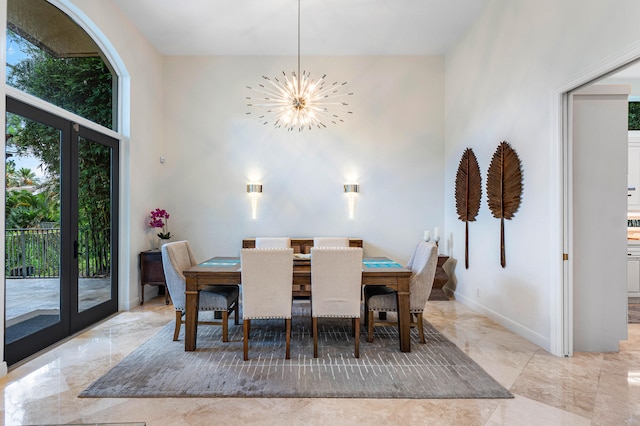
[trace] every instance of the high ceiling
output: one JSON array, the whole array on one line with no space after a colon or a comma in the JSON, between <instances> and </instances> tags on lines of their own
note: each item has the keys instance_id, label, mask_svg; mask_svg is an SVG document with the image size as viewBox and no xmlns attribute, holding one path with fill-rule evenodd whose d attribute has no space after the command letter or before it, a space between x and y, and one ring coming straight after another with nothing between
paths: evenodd
<instances>
[{"instance_id":1,"label":"high ceiling","mask_svg":"<svg viewBox=\"0 0 640 426\"><path fill-rule=\"evenodd\" d=\"M443 55L466 31L478 17L489 0L301 0L301 55ZM292 0L109 0L129 18L163 55L295 55L297 51L297 23L298 1Z\"/></svg>"}]
</instances>

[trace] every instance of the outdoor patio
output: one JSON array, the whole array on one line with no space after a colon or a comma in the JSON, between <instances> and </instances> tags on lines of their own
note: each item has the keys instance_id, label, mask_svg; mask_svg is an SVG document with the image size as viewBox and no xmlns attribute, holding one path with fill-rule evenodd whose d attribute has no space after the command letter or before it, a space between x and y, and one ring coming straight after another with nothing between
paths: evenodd
<instances>
[{"instance_id":1,"label":"outdoor patio","mask_svg":"<svg viewBox=\"0 0 640 426\"><path fill-rule=\"evenodd\" d=\"M58 314L60 307L60 278L21 278L19 279L6 279L6 328L41 314ZM80 278L79 283L79 310L82 311L105 301L111 297L110 278L105 276L98 278Z\"/></svg>"}]
</instances>

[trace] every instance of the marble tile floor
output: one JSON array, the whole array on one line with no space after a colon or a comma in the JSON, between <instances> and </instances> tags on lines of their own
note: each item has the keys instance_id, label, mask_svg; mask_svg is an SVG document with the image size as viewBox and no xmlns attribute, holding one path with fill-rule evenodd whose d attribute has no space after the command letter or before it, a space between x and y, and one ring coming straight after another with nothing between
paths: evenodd
<instances>
[{"instance_id":1,"label":"marble tile floor","mask_svg":"<svg viewBox=\"0 0 640 426\"><path fill-rule=\"evenodd\" d=\"M327 425L373 425L414 424L419 425L640 425L640 324L629 325L629 340L622 342L619 353L579 353L570 359L555 357L456 301L432 301L425 317L516 396L512 400L422 400L189 398L79 399L76 395L175 317L172 306L165 306L163 297L157 297L130 311L120 313L84 332L10 370L8 375L0 379L2 390L1 423L7 425L144 422L148 425Z\"/></svg>"}]
</instances>

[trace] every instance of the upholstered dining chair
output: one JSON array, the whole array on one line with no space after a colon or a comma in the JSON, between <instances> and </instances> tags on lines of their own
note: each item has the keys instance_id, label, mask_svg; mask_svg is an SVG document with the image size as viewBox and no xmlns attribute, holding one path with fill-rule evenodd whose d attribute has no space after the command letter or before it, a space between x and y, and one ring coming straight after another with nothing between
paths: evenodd
<instances>
[{"instance_id":1,"label":"upholstered dining chair","mask_svg":"<svg viewBox=\"0 0 640 426\"><path fill-rule=\"evenodd\" d=\"M292 306L293 252L292 248L269 248L265 249L241 249L242 300L244 341L243 349L244 361L248 360L248 344L252 319L285 319L286 341L286 349L285 358L290 360L290 349Z\"/></svg>"},{"instance_id":2,"label":"upholstered dining chair","mask_svg":"<svg viewBox=\"0 0 640 426\"><path fill-rule=\"evenodd\" d=\"M314 357L318 358L318 318L326 317L337 318L351 318L355 341L354 356L359 359L360 318L361 312L360 308L362 273L362 260L363 252L362 248L321 248L313 247L311 251L311 294L312 324L314 344Z\"/></svg>"},{"instance_id":3,"label":"upholstered dining chair","mask_svg":"<svg viewBox=\"0 0 640 426\"><path fill-rule=\"evenodd\" d=\"M420 241L416 247L407 265L412 272L410 280L410 311L412 319L415 314L418 320L410 325L418 328L421 343L425 343L423 324L423 313L427 301L431 292L437 266L438 257L437 246L428 242ZM383 286L366 286L364 291L368 330L368 342L373 342L373 326L389 325L389 322L374 322L374 312L397 312L397 295L395 291Z\"/></svg>"},{"instance_id":4,"label":"upholstered dining chair","mask_svg":"<svg viewBox=\"0 0 640 426\"><path fill-rule=\"evenodd\" d=\"M262 248L291 248L291 238L287 237L257 237L255 240L255 248L261 249Z\"/></svg>"},{"instance_id":5,"label":"upholstered dining chair","mask_svg":"<svg viewBox=\"0 0 640 426\"><path fill-rule=\"evenodd\" d=\"M315 247L349 247L349 237L315 237L313 241Z\"/></svg>"},{"instance_id":6,"label":"upholstered dining chair","mask_svg":"<svg viewBox=\"0 0 640 426\"><path fill-rule=\"evenodd\" d=\"M173 340L178 340L180 329L184 321L186 298L185 294L186 286L186 281L183 271L190 268L198 263L187 240L164 244L161 249L161 254L167 287L176 312L176 322ZM239 296L239 289L237 285L225 285L223 286L209 286L201 291L199 297L199 310L221 312L222 316L221 321L199 321L200 324L217 325L222 325L222 342L228 342L228 319L230 314L235 312L235 324L239 324L238 302Z\"/></svg>"}]
</instances>

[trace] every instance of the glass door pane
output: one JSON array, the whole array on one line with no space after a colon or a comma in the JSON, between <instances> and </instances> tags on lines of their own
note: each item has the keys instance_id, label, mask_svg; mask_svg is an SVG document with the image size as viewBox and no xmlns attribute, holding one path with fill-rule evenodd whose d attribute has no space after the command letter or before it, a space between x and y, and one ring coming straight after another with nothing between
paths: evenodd
<instances>
[{"instance_id":1,"label":"glass door pane","mask_svg":"<svg viewBox=\"0 0 640 426\"><path fill-rule=\"evenodd\" d=\"M112 300L112 265L111 258L112 252L111 241L112 193L111 170L112 148L84 137L78 137L78 255L77 259L78 273L78 311L81 312L108 301Z\"/></svg>"},{"instance_id":2,"label":"glass door pane","mask_svg":"<svg viewBox=\"0 0 640 426\"><path fill-rule=\"evenodd\" d=\"M60 216L60 162L61 130L16 114L7 113L5 167L6 165L5 190L5 257L6 316L5 344L9 345L61 322L61 239Z\"/></svg>"}]
</instances>

